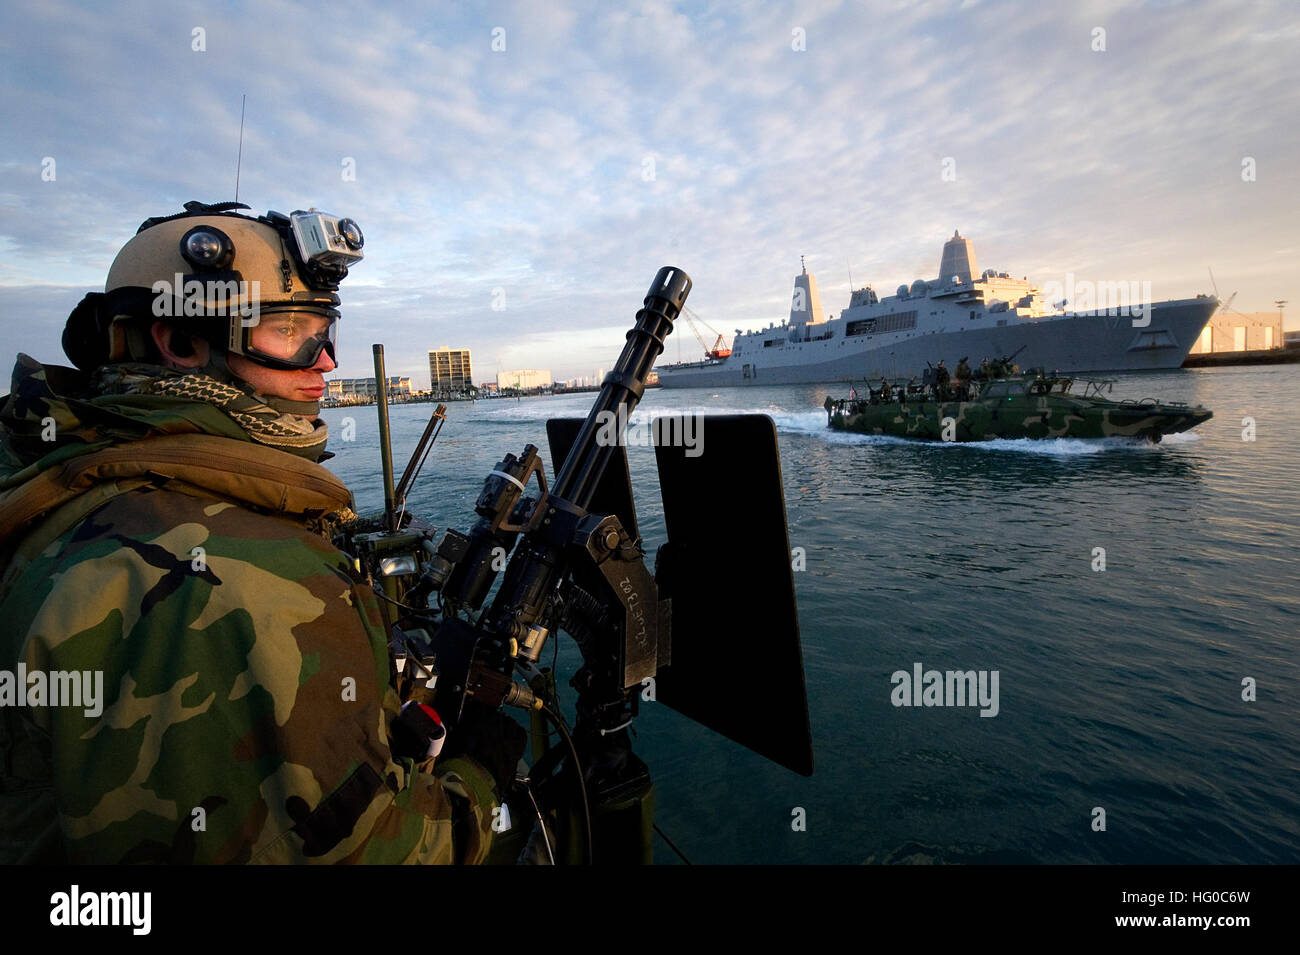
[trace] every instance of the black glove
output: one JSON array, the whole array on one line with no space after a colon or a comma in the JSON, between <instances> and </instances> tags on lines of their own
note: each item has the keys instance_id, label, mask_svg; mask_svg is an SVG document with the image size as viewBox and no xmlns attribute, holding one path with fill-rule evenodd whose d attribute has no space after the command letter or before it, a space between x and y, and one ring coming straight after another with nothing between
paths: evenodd
<instances>
[{"instance_id":1,"label":"black glove","mask_svg":"<svg viewBox=\"0 0 1300 955\"><path fill-rule=\"evenodd\" d=\"M527 733L518 723L500 710L467 700L460 720L450 731L441 755L443 760L462 755L467 756L482 766L493 777L499 794L504 795L515 778L518 763L524 752L527 742Z\"/></svg>"}]
</instances>

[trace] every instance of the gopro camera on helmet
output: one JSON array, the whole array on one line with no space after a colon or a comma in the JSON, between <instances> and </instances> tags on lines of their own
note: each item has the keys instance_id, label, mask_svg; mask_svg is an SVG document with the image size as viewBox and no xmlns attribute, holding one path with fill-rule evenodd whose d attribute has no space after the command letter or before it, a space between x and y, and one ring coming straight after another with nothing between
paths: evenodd
<instances>
[{"instance_id":1,"label":"gopro camera on helmet","mask_svg":"<svg viewBox=\"0 0 1300 955\"><path fill-rule=\"evenodd\" d=\"M364 237L357 223L349 218L337 218L313 209L306 212L298 211L290 215L291 228L302 260L305 264L320 266L333 269L339 268L346 269L363 258Z\"/></svg>"}]
</instances>

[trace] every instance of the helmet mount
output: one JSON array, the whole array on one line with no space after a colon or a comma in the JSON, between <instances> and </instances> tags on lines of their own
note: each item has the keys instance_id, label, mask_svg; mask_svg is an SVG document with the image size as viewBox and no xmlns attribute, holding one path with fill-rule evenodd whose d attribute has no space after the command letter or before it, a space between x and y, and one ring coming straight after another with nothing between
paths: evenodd
<instances>
[{"instance_id":1,"label":"helmet mount","mask_svg":"<svg viewBox=\"0 0 1300 955\"><path fill-rule=\"evenodd\" d=\"M175 215L147 218L115 258L102 293L90 293L71 314L64 332L64 350L78 367L88 371L106 362L156 359L141 327L162 319L208 340L215 351L232 352L271 369L288 370L313 367L326 349L334 358L340 282L363 256L364 237L355 220L332 216L313 209L285 214L272 211L261 217L242 213L250 207L240 202L205 203L190 201ZM262 326L264 317L274 317L274 325Z\"/></svg>"}]
</instances>

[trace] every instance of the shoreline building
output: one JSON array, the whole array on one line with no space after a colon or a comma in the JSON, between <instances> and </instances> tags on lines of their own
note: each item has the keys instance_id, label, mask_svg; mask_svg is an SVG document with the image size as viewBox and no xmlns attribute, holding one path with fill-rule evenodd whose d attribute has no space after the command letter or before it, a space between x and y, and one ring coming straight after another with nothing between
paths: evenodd
<instances>
[{"instance_id":1,"label":"shoreline building","mask_svg":"<svg viewBox=\"0 0 1300 955\"><path fill-rule=\"evenodd\" d=\"M430 391L436 393L448 393L465 391L473 388L470 349L452 349L446 346L428 351L430 378Z\"/></svg>"},{"instance_id":2,"label":"shoreline building","mask_svg":"<svg viewBox=\"0 0 1300 955\"><path fill-rule=\"evenodd\" d=\"M326 397L338 400L374 399L377 395L377 378L371 378L333 379L326 381ZM405 376L395 376L388 379L388 387L390 395L411 395L412 391L410 378Z\"/></svg>"},{"instance_id":3,"label":"shoreline building","mask_svg":"<svg viewBox=\"0 0 1300 955\"><path fill-rule=\"evenodd\" d=\"M1244 313L1220 311L1213 315L1198 337L1195 344L1190 350L1189 355L1279 349L1284 348L1283 317L1281 312L1270 312Z\"/></svg>"},{"instance_id":4,"label":"shoreline building","mask_svg":"<svg viewBox=\"0 0 1300 955\"><path fill-rule=\"evenodd\" d=\"M503 391L508 389L524 391L551 387L553 383L550 370L523 369L498 372L497 379L498 388Z\"/></svg>"}]
</instances>

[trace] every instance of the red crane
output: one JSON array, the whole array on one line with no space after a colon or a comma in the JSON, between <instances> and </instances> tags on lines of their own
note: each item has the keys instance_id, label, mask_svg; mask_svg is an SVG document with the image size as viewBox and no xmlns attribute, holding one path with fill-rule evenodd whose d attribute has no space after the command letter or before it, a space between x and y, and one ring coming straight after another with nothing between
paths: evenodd
<instances>
[{"instance_id":1,"label":"red crane","mask_svg":"<svg viewBox=\"0 0 1300 955\"><path fill-rule=\"evenodd\" d=\"M683 307L682 312L705 353L706 359L720 359L728 357L731 353L731 347L722 334L718 333L688 307ZM699 329L701 325L712 335L717 336L711 349Z\"/></svg>"}]
</instances>

